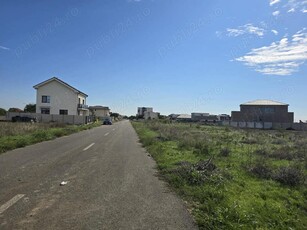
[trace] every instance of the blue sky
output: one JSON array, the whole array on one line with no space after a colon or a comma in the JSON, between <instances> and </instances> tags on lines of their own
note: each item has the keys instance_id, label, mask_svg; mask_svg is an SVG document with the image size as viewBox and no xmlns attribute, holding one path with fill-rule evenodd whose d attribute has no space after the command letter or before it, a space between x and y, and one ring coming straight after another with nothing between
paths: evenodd
<instances>
[{"instance_id":1,"label":"blue sky","mask_svg":"<svg viewBox=\"0 0 307 230\"><path fill-rule=\"evenodd\" d=\"M88 94L88 105L109 105L112 111L128 115L135 114L137 106L150 106L163 114L177 113L208 112L215 114L226 113L239 109L239 104L256 99L271 99L291 104L289 110L295 112L295 120L307 120L307 69L306 65L307 53L307 0L273 0L251 1L236 0L232 1L202 0L187 1L175 0L137 0L57 1L23 1L3 0L0 4L0 21L1 25L0 40L0 107L6 108L15 107L23 108L27 103L35 103L35 91L33 85L55 76Z\"/></svg>"}]
</instances>

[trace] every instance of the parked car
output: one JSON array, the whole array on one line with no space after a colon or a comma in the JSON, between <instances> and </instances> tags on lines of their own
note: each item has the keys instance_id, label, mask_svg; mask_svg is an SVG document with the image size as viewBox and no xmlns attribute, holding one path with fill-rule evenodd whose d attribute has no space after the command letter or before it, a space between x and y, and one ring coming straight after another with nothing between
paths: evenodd
<instances>
[{"instance_id":1,"label":"parked car","mask_svg":"<svg viewBox=\"0 0 307 230\"><path fill-rule=\"evenodd\" d=\"M112 125L112 121L108 120L104 120L103 123L103 125Z\"/></svg>"},{"instance_id":2,"label":"parked car","mask_svg":"<svg viewBox=\"0 0 307 230\"><path fill-rule=\"evenodd\" d=\"M36 118L29 117L23 116L24 117L18 116L14 116L16 117L12 117L12 122L35 122L37 121Z\"/></svg>"}]
</instances>

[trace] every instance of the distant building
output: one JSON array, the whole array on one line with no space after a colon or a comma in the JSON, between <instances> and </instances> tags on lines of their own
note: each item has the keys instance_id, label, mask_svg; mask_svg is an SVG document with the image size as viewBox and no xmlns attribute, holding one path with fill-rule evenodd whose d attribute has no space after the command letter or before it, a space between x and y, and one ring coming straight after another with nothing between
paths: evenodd
<instances>
[{"instance_id":1,"label":"distant building","mask_svg":"<svg viewBox=\"0 0 307 230\"><path fill-rule=\"evenodd\" d=\"M178 121L188 122L192 121L192 119L191 115L187 114L179 114L176 119Z\"/></svg>"},{"instance_id":2,"label":"distant building","mask_svg":"<svg viewBox=\"0 0 307 230\"><path fill-rule=\"evenodd\" d=\"M288 112L288 104L283 103L270 100L254 100L256 101L251 101L240 105L240 111L232 111L231 121L238 122L263 122L284 123L293 123L294 119L294 112Z\"/></svg>"},{"instance_id":3,"label":"distant building","mask_svg":"<svg viewBox=\"0 0 307 230\"><path fill-rule=\"evenodd\" d=\"M98 105L94 106L90 106L89 109L91 113L91 115L93 115L97 117L109 117L110 115L110 111L109 107L101 106Z\"/></svg>"},{"instance_id":4,"label":"distant building","mask_svg":"<svg viewBox=\"0 0 307 230\"><path fill-rule=\"evenodd\" d=\"M36 101L36 113L44 114L65 115L70 115L89 116L89 111L88 107L86 104L86 99L88 95L82 92L63 81L55 77L51 78L34 86L33 87L37 90Z\"/></svg>"},{"instance_id":5,"label":"distant building","mask_svg":"<svg viewBox=\"0 0 307 230\"><path fill-rule=\"evenodd\" d=\"M142 118L145 114L145 112L153 112L153 108L151 107L138 107L137 115L140 116L142 116Z\"/></svg>"},{"instance_id":6,"label":"distant building","mask_svg":"<svg viewBox=\"0 0 307 230\"><path fill-rule=\"evenodd\" d=\"M217 116L219 121L230 121L231 120L231 116L227 114L220 114Z\"/></svg>"},{"instance_id":7,"label":"distant building","mask_svg":"<svg viewBox=\"0 0 307 230\"><path fill-rule=\"evenodd\" d=\"M150 111L146 111L145 113L144 111L144 118L145 120L152 119L159 119L159 115L161 115L159 113Z\"/></svg>"},{"instance_id":8,"label":"distant building","mask_svg":"<svg viewBox=\"0 0 307 230\"><path fill-rule=\"evenodd\" d=\"M192 113L191 116L192 121L196 122L200 121L204 121L207 120L210 114L208 113Z\"/></svg>"},{"instance_id":9,"label":"distant building","mask_svg":"<svg viewBox=\"0 0 307 230\"><path fill-rule=\"evenodd\" d=\"M170 114L168 117L172 120L174 120L181 114Z\"/></svg>"},{"instance_id":10,"label":"distant building","mask_svg":"<svg viewBox=\"0 0 307 230\"><path fill-rule=\"evenodd\" d=\"M195 122L214 122L212 123L219 121L228 121L230 120L230 116L226 114L214 115L215 114L203 113L192 113L191 116L192 121Z\"/></svg>"},{"instance_id":11,"label":"distant building","mask_svg":"<svg viewBox=\"0 0 307 230\"><path fill-rule=\"evenodd\" d=\"M138 107L137 116L137 117L142 118L146 119L144 120L153 119L158 119L160 114L161 113L153 112L153 108L151 107Z\"/></svg>"}]
</instances>

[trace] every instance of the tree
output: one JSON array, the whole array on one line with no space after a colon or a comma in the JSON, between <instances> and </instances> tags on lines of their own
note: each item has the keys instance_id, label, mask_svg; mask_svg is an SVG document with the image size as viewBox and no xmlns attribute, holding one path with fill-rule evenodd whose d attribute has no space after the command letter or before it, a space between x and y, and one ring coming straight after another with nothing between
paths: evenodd
<instances>
[{"instance_id":1,"label":"tree","mask_svg":"<svg viewBox=\"0 0 307 230\"><path fill-rule=\"evenodd\" d=\"M9 108L8 112L22 112L24 111L18 108Z\"/></svg>"},{"instance_id":2,"label":"tree","mask_svg":"<svg viewBox=\"0 0 307 230\"><path fill-rule=\"evenodd\" d=\"M24 109L24 112L33 113L37 112L36 111L36 104L32 104L30 103L26 105Z\"/></svg>"},{"instance_id":3,"label":"tree","mask_svg":"<svg viewBox=\"0 0 307 230\"><path fill-rule=\"evenodd\" d=\"M2 108L0 108L0 116L5 116L6 114L6 110Z\"/></svg>"},{"instance_id":4,"label":"tree","mask_svg":"<svg viewBox=\"0 0 307 230\"><path fill-rule=\"evenodd\" d=\"M119 113L112 113L111 111L110 116L111 117L118 118L120 116Z\"/></svg>"}]
</instances>

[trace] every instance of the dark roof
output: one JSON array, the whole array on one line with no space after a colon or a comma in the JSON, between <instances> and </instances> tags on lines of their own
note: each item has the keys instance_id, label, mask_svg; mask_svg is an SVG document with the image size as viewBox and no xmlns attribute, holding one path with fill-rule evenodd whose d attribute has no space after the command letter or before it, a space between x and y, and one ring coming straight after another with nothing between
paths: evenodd
<instances>
[{"instance_id":1,"label":"dark roof","mask_svg":"<svg viewBox=\"0 0 307 230\"><path fill-rule=\"evenodd\" d=\"M71 89L79 94L83 94L84 96L88 97L88 95L82 92L70 85L56 77L53 77L49 79L38 84L32 87L36 89L37 89L42 86L49 83L49 82L56 81Z\"/></svg>"}]
</instances>

